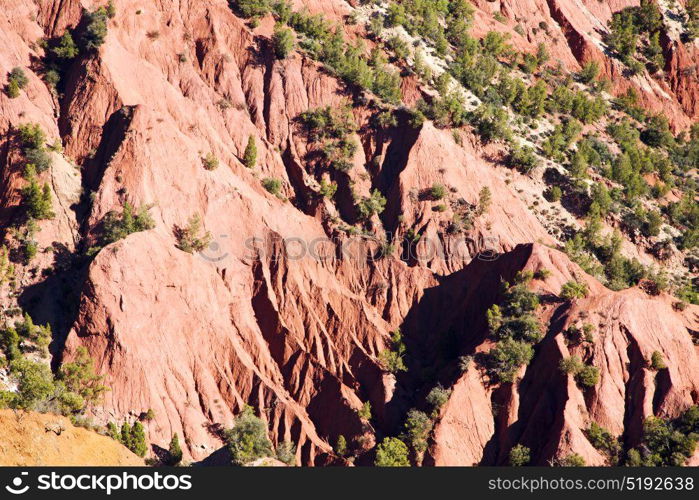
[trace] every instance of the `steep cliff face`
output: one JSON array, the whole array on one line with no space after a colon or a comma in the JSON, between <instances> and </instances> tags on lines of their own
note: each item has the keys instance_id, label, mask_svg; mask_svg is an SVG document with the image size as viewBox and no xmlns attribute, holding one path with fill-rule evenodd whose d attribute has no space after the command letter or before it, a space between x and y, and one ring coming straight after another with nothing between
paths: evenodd
<instances>
[{"instance_id":1,"label":"steep cliff face","mask_svg":"<svg viewBox=\"0 0 699 500\"><path fill-rule=\"evenodd\" d=\"M605 289L559 252L539 245L521 247L492 263L475 263L461 271L467 292L456 300L473 304L473 294L483 294L482 278L473 280L472 276L486 274L511 281L516 271L536 271L543 268L552 272L545 281L534 280L532 287L540 297L551 297L551 302L545 301L539 316L549 327L532 362L521 375L521 381L514 386L490 387L485 376L468 372L457 379L450 399L442 411L429 457L436 465L491 463L506 464L510 448L518 443L529 447L537 463L546 463L558 457L576 453L584 457L587 464L605 465L607 459L593 448L582 431L593 422L609 430L614 436L622 436L627 446L637 446L642 434L643 420L652 415L675 417L698 400L699 388L694 375L699 360L696 347L692 344L691 333L696 327L696 306L678 315L668 297L650 297L636 288L616 293ZM599 369L599 383L591 388L581 386L558 368L561 360L575 356ZM465 343L475 342L466 332L478 331L469 315L470 305L452 308L458 312L439 328L462 330ZM590 290L588 297L569 302L556 299L562 286L571 280L585 280ZM592 325L590 341L569 340L571 327L582 328L583 323ZM666 369L659 371L650 368L651 357L656 351L671 362ZM488 349L476 340L475 352ZM493 420L476 417L493 414Z\"/></svg>"},{"instance_id":2,"label":"steep cliff face","mask_svg":"<svg viewBox=\"0 0 699 500\"><path fill-rule=\"evenodd\" d=\"M640 442L643 418L653 415L674 417L699 400L699 360L690 335L699 329L699 307L674 310L671 296L650 296L638 288L613 293L552 247L560 243L511 184L512 174L501 165L502 146L482 144L470 128L453 134L428 122L416 128L402 108L394 125L378 129L372 121L379 106L374 98L341 83L332 73L297 50L281 61L273 56L270 15L254 27L234 14L224 0L148 3L119 0L104 44L95 52L75 58L65 72L60 93L51 91L37 71L27 71L30 83L18 99L0 96L0 218L7 227L17 213L23 181L15 131L19 123L37 123L63 147L42 179L50 181L55 219L40 222L39 255L31 266L19 266L20 304L54 327L53 364L72 360L84 345L111 389L91 412L100 423L132 421L152 408L156 417L145 424L150 443L164 448L177 432L188 460L204 460L223 446L222 433L246 404L258 408L274 443L295 442L298 461L305 465L339 463L332 446L343 435L359 463L370 462L375 441L400 429L405 413L437 379L453 390L436 420L424 464L445 465L504 464L513 445L526 444L538 464L577 452L591 465L605 462L582 432L594 421L635 447ZM599 40L612 13L635 2L546 0L477 1L473 36L496 30L510 32L514 43L533 50L543 41L566 70L576 71L588 60L600 61L616 95L637 87L643 106L666 113L676 129L686 129L697 118L697 84L684 70L696 60L696 46L685 47L669 37L666 42L668 83L643 76L622 79L622 63L606 54ZM548 328L531 364L520 372L520 383L493 385L478 365L454 376L456 357L486 352L492 345L485 322L486 311L496 300L501 280L542 267L553 273L531 286L549 299L538 314ZM12 49L0 54L2 75L16 66L35 69L44 52L36 40L57 36L81 23L82 9L93 10L104 3L86 0L0 2L0 43ZM352 169L324 177L338 184L334 203L321 195L313 166L320 150L298 120L302 112L324 106L339 109L348 101L358 130L350 135L360 145L348 160ZM106 215L128 203L149 208L155 227L109 244L92 257L59 264L59 258L99 245ZM558 369L560 360L574 354L600 369L600 383L584 390ZM401 328L412 360L408 373L389 374L380 355L391 346L390 333ZM357 219L355 201L370 197L376 189L387 199L384 213L371 216L360 236L337 221ZM178 249L177 230L197 214L212 243L195 255ZM293 2L338 22L354 10L351 4L336 0ZM595 325L594 343L566 344L563 332L581 320ZM584 280L591 291L586 298L570 302L557 299L563 283ZM473 211L483 204L466 233L449 229L465 209ZM428 90L406 77L402 86L405 102L415 101ZM650 371L645 360L660 350L669 367L661 372ZM258 148L255 168L244 166L245 147L252 136ZM431 199L425 192L437 184L448 192L448 200ZM262 187L265 178L281 181L277 194ZM349 37L366 37L360 25L344 27ZM359 415L366 401L372 405L372 421ZM217 169L204 168L207 154L218 158ZM11 304L15 294L3 288L3 305ZM387 232L401 244L386 251ZM492 20L494 10L505 16L505 22ZM490 202L482 203L483 188L488 188ZM444 356L445 334L453 337ZM48 279L34 270L50 268Z\"/></svg>"}]
</instances>

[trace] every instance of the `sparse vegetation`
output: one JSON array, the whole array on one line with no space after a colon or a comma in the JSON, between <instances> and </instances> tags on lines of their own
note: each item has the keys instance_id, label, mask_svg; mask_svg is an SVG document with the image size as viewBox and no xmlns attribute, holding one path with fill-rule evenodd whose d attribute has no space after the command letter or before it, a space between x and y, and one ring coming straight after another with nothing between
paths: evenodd
<instances>
[{"instance_id":1,"label":"sparse vegetation","mask_svg":"<svg viewBox=\"0 0 699 500\"><path fill-rule=\"evenodd\" d=\"M219 165L219 160L211 151L202 159L202 163L205 169L211 171L217 169Z\"/></svg>"},{"instance_id":2,"label":"sparse vegetation","mask_svg":"<svg viewBox=\"0 0 699 500\"><path fill-rule=\"evenodd\" d=\"M275 55L278 59L286 59L293 49L294 45L294 38L291 30L280 25L276 25L272 39Z\"/></svg>"},{"instance_id":3,"label":"sparse vegetation","mask_svg":"<svg viewBox=\"0 0 699 500\"><path fill-rule=\"evenodd\" d=\"M281 197L282 182L280 179L267 177L262 180L262 186L271 194L277 197Z\"/></svg>"},{"instance_id":4,"label":"sparse vegetation","mask_svg":"<svg viewBox=\"0 0 699 500\"><path fill-rule=\"evenodd\" d=\"M257 158L257 148L255 138L251 135L248 140L244 153L243 159L243 163L246 167L251 169L256 166Z\"/></svg>"},{"instance_id":5,"label":"sparse vegetation","mask_svg":"<svg viewBox=\"0 0 699 500\"><path fill-rule=\"evenodd\" d=\"M516 444L510 451L509 454L509 462L510 466L524 466L529 464L530 460L530 449L527 447L520 444Z\"/></svg>"},{"instance_id":6,"label":"sparse vegetation","mask_svg":"<svg viewBox=\"0 0 699 500\"><path fill-rule=\"evenodd\" d=\"M14 67L8 75L8 82L5 88L5 91L8 97L12 99L18 97L20 93L20 91L24 89L28 83L28 79L24 71L21 67Z\"/></svg>"},{"instance_id":7,"label":"sparse vegetation","mask_svg":"<svg viewBox=\"0 0 699 500\"><path fill-rule=\"evenodd\" d=\"M386 199L379 190L374 189L369 197L362 198L356 205L359 218L363 220L369 220L374 214L378 215L382 213L386 205Z\"/></svg>"},{"instance_id":8,"label":"sparse vegetation","mask_svg":"<svg viewBox=\"0 0 699 500\"><path fill-rule=\"evenodd\" d=\"M128 202L125 202L121 213L114 211L109 212L105 217L103 223L103 229L101 241L103 246L105 246L122 239L133 233L149 230L156 226L148 211L151 206L143 205L137 209Z\"/></svg>"},{"instance_id":9,"label":"sparse vegetation","mask_svg":"<svg viewBox=\"0 0 699 500\"><path fill-rule=\"evenodd\" d=\"M663 357L662 353L658 351L655 351L652 353L650 365L653 370L662 370L667 369L667 365Z\"/></svg>"},{"instance_id":10,"label":"sparse vegetation","mask_svg":"<svg viewBox=\"0 0 699 500\"><path fill-rule=\"evenodd\" d=\"M267 433L267 427L264 421L255 415L252 407L246 405L236 417L232 428L225 432L225 440L231 456L232 465L242 466L260 458L273 456L272 446Z\"/></svg>"},{"instance_id":11,"label":"sparse vegetation","mask_svg":"<svg viewBox=\"0 0 699 500\"><path fill-rule=\"evenodd\" d=\"M407 368L404 362L406 347L402 339L402 335L399 329L398 329L391 333L391 347L382 351L380 354L379 359L381 366L387 371L394 374L403 371L407 371Z\"/></svg>"},{"instance_id":12,"label":"sparse vegetation","mask_svg":"<svg viewBox=\"0 0 699 500\"><path fill-rule=\"evenodd\" d=\"M100 7L92 12L85 14L86 18L86 27L82 37L82 43L85 50L89 51L98 49L104 42L106 38L108 30L108 21L109 17L106 7Z\"/></svg>"},{"instance_id":13,"label":"sparse vegetation","mask_svg":"<svg viewBox=\"0 0 699 500\"><path fill-rule=\"evenodd\" d=\"M699 434L699 406L694 405L687 410L676 420L669 420L658 417L649 417L644 421L642 446L628 451L626 465L637 466L682 466L694 454Z\"/></svg>"},{"instance_id":14,"label":"sparse vegetation","mask_svg":"<svg viewBox=\"0 0 699 500\"><path fill-rule=\"evenodd\" d=\"M562 287L560 294L561 298L568 300L572 300L578 298L585 298L588 293L588 289L587 284L583 282L573 281L567 281Z\"/></svg>"},{"instance_id":15,"label":"sparse vegetation","mask_svg":"<svg viewBox=\"0 0 699 500\"><path fill-rule=\"evenodd\" d=\"M374 465L378 467L408 467L410 464L408 457L409 450L405 443L398 438L392 437L386 437L377 447Z\"/></svg>"},{"instance_id":16,"label":"sparse vegetation","mask_svg":"<svg viewBox=\"0 0 699 500\"><path fill-rule=\"evenodd\" d=\"M178 465L182 461L183 455L181 447L179 442L179 438L176 432L172 437L168 449L168 464L166 465L174 466Z\"/></svg>"},{"instance_id":17,"label":"sparse vegetation","mask_svg":"<svg viewBox=\"0 0 699 500\"><path fill-rule=\"evenodd\" d=\"M585 432L588 439L593 446L607 456L608 464L613 466L618 464L622 450L622 446L619 439L615 437L606 429L600 426L593 421L590 426Z\"/></svg>"},{"instance_id":18,"label":"sparse vegetation","mask_svg":"<svg viewBox=\"0 0 699 500\"><path fill-rule=\"evenodd\" d=\"M195 213L188 221L187 225L182 227L176 226L174 230L175 236L177 240L177 248L188 253L195 253L200 252L209 246L211 239L211 235L208 231L203 233L202 222L200 216Z\"/></svg>"}]
</instances>

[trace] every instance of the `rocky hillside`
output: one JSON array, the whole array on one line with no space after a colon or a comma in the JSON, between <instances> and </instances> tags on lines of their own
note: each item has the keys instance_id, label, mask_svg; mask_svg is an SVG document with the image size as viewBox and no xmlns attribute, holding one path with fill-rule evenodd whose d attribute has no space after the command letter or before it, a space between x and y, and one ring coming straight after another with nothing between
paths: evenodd
<instances>
[{"instance_id":1,"label":"rocky hillside","mask_svg":"<svg viewBox=\"0 0 699 500\"><path fill-rule=\"evenodd\" d=\"M699 89L699 3L625 0L273 1L0 0L0 85L0 238L0 404L16 410L60 413L98 426L152 462L252 463L270 458L301 465L504 465L699 464L695 448L699 422L699 204L697 200ZM256 429L254 453L240 451L249 429Z\"/></svg>"},{"instance_id":2,"label":"rocky hillside","mask_svg":"<svg viewBox=\"0 0 699 500\"><path fill-rule=\"evenodd\" d=\"M74 427L66 418L53 415L31 414L18 419L13 413L3 409L0 413L0 423L3 429L0 441L0 466L42 466L46 465L65 466L142 466L144 461L108 437L98 435L85 429Z\"/></svg>"}]
</instances>

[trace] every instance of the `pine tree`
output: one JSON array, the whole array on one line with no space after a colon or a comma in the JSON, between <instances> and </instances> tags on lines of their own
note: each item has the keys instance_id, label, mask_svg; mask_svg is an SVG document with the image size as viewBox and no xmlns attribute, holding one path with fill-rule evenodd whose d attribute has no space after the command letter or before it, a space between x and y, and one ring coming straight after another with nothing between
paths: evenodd
<instances>
[{"instance_id":1,"label":"pine tree","mask_svg":"<svg viewBox=\"0 0 699 500\"><path fill-rule=\"evenodd\" d=\"M253 168L256 166L257 154L257 148L255 140L253 136L249 136L248 142L244 153L243 164L248 168Z\"/></svg>"},{"instance_id":2,"label":"pine tree","mask_svg":"<svg viewBox=\"0 0 699 500\"><path fill-rule=\"evenodd\" d=\"M132 450L132 435L131 426L126 421L121 428L121 433L120 440L123 445Z\"/></svg>"},{"instance_id":3,"label":"pine tree","mask_svg":"<svg viewBox=\"0 0 699 500\"><path fill-rule=\"evenodd\" d=\"M145 456L147 451L147 447L145 434L143 426L140 422L136 421L131 431L131 445L130 449L136 454L141 457Z\"/></svg>"},{"instance_id":4,"label":"pine tree","mask_svg":"<svg viewBox=\"0 0 699 500\"><path fill-rule=\"evenodd\" d=\"M340 435L337 440L335 448L335 451L338 456L343 457L347 454L347 443L345 437L342 435Z\"/></svg>"},{"instance_id":5,"label":"pine tree","mask_svg":"<svg viewBox=\"0 0 699 500\"><path fill-rule=\"evenodd\" d=\"M176 432L172 438L168 449L169 455L169 465L177 465L181 462L182 458L182 451L179 442L178 434Z\"/></svg>"}]
</instances>

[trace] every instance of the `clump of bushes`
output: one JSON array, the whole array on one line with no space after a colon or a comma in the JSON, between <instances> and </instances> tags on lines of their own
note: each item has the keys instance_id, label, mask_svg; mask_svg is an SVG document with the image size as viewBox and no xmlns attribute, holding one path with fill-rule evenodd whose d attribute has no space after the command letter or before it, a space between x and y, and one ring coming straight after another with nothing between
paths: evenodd
<instances>
[{"instance_id":1,"label":"clump of bushes","mask_svg":"<svg viewBox=\"0 0 699 500\"><path fill-rule=\"evenodd\" d=\"M699 435L699 406L694 405L687 410L676 420L670 420L658 417L649 417L644 423L642 444L638 448L629 450L627 457L626 464L632 466L682 466L694 453Z\"/></svg>"},{"instance_id":2,"label":"clump of bushes","mask_svg":"<svg viewBox=\"0 0 699 500\"><path fill-rule=\"evenodd\" d=\"M349 106L343 105L338 108L324 107L303 112L299 116L299 121L304 127L310 141L319 143L323 163L329 167L342 172L348 172L352 167L351 160L356 152L357 146L355 141L350 138L351 134L355 132L356 128Z\"/></svg>"},{"instance_id":3,"label":"clump of bushes","mask_svg":"<svg viewBox=\"0 0 699 500\"><path fill-rule=\"evenodd\" d=\"M256 166L257 158L257 147L256 142L254 136L250 135L244 153L243 159L243 163L246 167L251 169Z\"/></svg>"},{"instance_id":4,"label":"clump of bushes","mask_svg":"<svg viewBox=\"0 0 699 500\"><path fill-rule=\"evenodd\" d=\"M114 211L109 212L105 217L103 224L103 231L101 241L103 247L124 238L130 234L152 229L156 225L148 212L150 205L143 205L137 209L127 201L123 207L121 213Z\"/></svg>"},{"instance_id":5,"label":"clump of bushes","mask_svg":"<svg viewBox=\"0 0 699 500\"><path fill-rule=\"evenodd\" d=\"M25 178L28 180L29 184L22 188L21 192L22 196L22 204L28 217L37 220L52 219L55 215L52 209L52 201L51 190L48 183L39 184L34 166L30 164L25 171Z\"/></svg>"},{"instance_id":6,"label":"clump of bushes","mask_svg":"<svg viewBox=\"0 0 699 500\"><path fill-rule=\"evenodd\" d=\"M82 37L82 43L85 50L90 51L98 49L104 42L106 38L108 30L107 26L109 18L109 14L106 7L100 7L94 11L86 14L86 27Z\"/></svg>"},{"instance_id":7,"label":"clump of bushes","mask_svg":"<svg viewBox=\"0 0 699 500\"><path fill-rule=\"evenodd\" d=\"M432 408L432 416L433 418L437 416L440 410L444 405L448 401L452 391L449 389L444 388L441 384L436 385L438 386L433 387L426 397L426 401Z\"/></svg>"},{"instance_id":8,"label":"clump of bushes","mask_svg":"<svg viewBox=\"0 0 699 500\"><path fill-rule=\"evenodd\" d=\"M51 165L51 159L46 149L46 136L40 125L33 123L21 125L18 129L18 136L22 153L27 165L33 165L33 173L41 173L47 170ZM31 173L32 169L27 172Z\"/></svg>"},{"instance_id":9,"label":"clump of bushes","mask_svg":"<svg viewBox=\"0 0 699 500\"><path fill-rule=\"evenodd\" d=\"M291 30L280 25L276 25L275 28L272 40L275 56L279 59L285 59L293 49L294 45L294 38Z\"/></svg>"},{"instance_id":10,"label":"clump of bushes","mask_svg":"<svg viewBox=\"0 0 699 500\"><path fill-rule=\"evenodd\" d=\"M586 435L591 444L598 450L602 452L607 456L609 465L613 466L618 464L622 450L622 446L619 439L611 434L608 430L600 426L596 422L592 422L590 426L585 432Z\"/></svg>"},{"instance_id":11,"label":"clump of bushes","mask_svg":"<svg viewBox=\"0 0 699 500\"><path fill-rule=\"evenodd\" d=\"M21 67L14 67L8 75L8 82L5 88L5 92L9 98L13 99L19 96L21 90L25 88L28 83L28 79L24 71Z\"/></svg>"},{"instance_id":12,"label":"clump of bushes","mask_svg":"<svg viewBox=\"0 0 699 500\"><path fill-rule=\"evenodd\" d=\"M518 147L517 145L511 148L508 158L508 163L515 168L524 174L528 174L538 167L539 163L539 160L533 148L529 146Z\"/></svg>"},{"instance_id":13,"label":"clump of bushes","mask_svg":"<svg viewBox=\"0 0 699 500\"><path fill-rule=\"evenodd\" d=\"M567 281L562 287L560 294L561 298L568 300L579 298L585 298L588 293L588 288L586 283L582 282L572 281Z\"/></svg>"},{"instance_id":14,"label":"clump of bushes","mask_svg":"<svg viewBox=\"0 0 699 500\"><path fill-rule=\"evenodd\" d=\"M391 347L382 351L379 356L379 361L382 367L387 371L394 374L403 371L407 371L407 368L404 362L404 357L406 350L406 346L402 339L402 335L399 329L396 329L391 335Z\"/></svg>"},{"instance_id":15,"label":"clump of bushes","mask_svg":"<svg viewBox=\"0 0 699 500\"><path fill-rule=\"evenodd\" d=\"M519 272L515 278L513 286L504 281L502 288L503 299L500 305L495 304L487 312L487 320L491 334L498 339L498 344L487 354L487 362L490 375L501 382L513 382L517 371L521 365L529 363L534 355L533 345L539 342L542 337L541 327L538 320L533 314L539 305L539 297L528 289L528 285L533 278L533 272Z\"/></svg>"},{"instance_id":16,"label":"clump of bushes","mask_svg":"<svg viewBox=\"0 0 699 500\"><path fill-rule=\"evenodd\" d=\"M662 353L658 351L655 351L652 353L650 365L653 370L662 370L667 369L667 365L663 357Z\"/></svg>"},{"instance_id":17,"label":"clump of bushes","mask_svg":"<svg viewBox=\"0 0 699 500\"><path fill-rule=\"evenodd\" d=\"M428 415L421 411L412 409L408 412L404 426L404 439L409 444L413 451L418 466L421 464L424 453L427 449L429 435L432 431L434 425L432 420Z\"/></svg>"},{"instance_id":18,"label":"clump of bushes","mask_svg":"<svg viewBox=\"0 0 699 500\"><path fill-rule=\"evenodd\" d=\"M262 180L262 186L271 194L279 198L283 197L281 194L282 182L280 179L267 177Z\"/></svg>"},{"instance_id":19,"label":"clump of bushes","mask_svg":"<svg viewBox=\"0 0 699 500\"><path fill-rule=\"evenodd\" d=\"M593 387L599 382L599 369L592 365L585 364L576 356L570 356L572 357L562 359L559 365L560 368L564 373L575 376L577 382L581 385L587 387Z\"/></svg>"},{"instance_id":20,"label":"clump of bushes","mask_svg":"<svg viewBox=\"0 0 699 500\"><path fill-rule=\"evenodd\" d=\"M510 466L523 466L528 465L531 459L530 456L530 450L528 447L518 444L511 448L509 455L509 462Z\"/></svg>"},{"instance_id":21,"label":"clump of bushes","mask_svg":"<svg viewBox=\"0 0 699 500\"><path fill-rule=\"evenodd\" d=\"M254 414L253 408L249 406L245 406L239 415L237 415L234 421L233 427L225 432L225 440L229 451L231 455L231 461L233 465L242 466L261 458L273 456L272 445L268 437L267 428L265 422Z\"/></svg>"},{"instance_id":22,"label":"clump of bushes","mask_svg":"<svg viewBox=\"0 0 699 500\"><path fill-rule=\"evenodd\" d=\"M447 188L443 185L438 183L434 183L429 191L430 196L432 200L441 200L445 197L447 193Z\"/></svg>"},{"instance_id":23,"label":"clump of bushes","mask_svg":"<svg viewBox=\"0 0 699 500\"><path fill-rule=\"evenodd\" d=\"M387 200L378 189L373 189L369 197L362 198L356 205L358 215L360 219L365 221L370 219L375 214L379 215L384 211Z\"/></svg>"},{"instance_id":24,"label":"clump of bushes","mask_svg":"<svg viewBox=\"0 0 699 500\"><path fill-rule=\"evenodd\" d=\"M202 159L202 163L205 169L210 171L218 168L219 164L219 160L211 151Z\"/></svg>"},{"instance_id":25,"label":"clump of bushes","mask_svg":"<svg viewBox=\"0 0 699 500\"><path fill-rule=\"evenodd\" d=\"M176 226L174 230L175 236L177 240L177 248L188 253L193 253L200 252L209 246L211 239L211 235L209 231L203 232L201 217L195 213L188 221L187 225L182 227Z\"/></svg>"},{"instance_id":26,"label":"clump of bushes","mask_svg":"<svg viewBox=\"0 0 699 500\"><path fill-rule=\"evenodd\" d=\"M138 456L143 457L146 455L148 448L143 426L140 422L136 421L132 427L127 421L123 423L120 429L111 421L107 426L107 434L114 439L122 444Z\"/></svg>"},{"instance_id":27,"label":"clump of bushes","mask_svg":"<svg viewBox=\"0 0 699 500\"><path fill-rule=\"evenodd\" d=\"M376 455L374 465L378 467L410 467L410 462L408 458L409 451L407 446L401 439L394 437L387 437L376 447Z\"/></svg>"}]
</instances>

